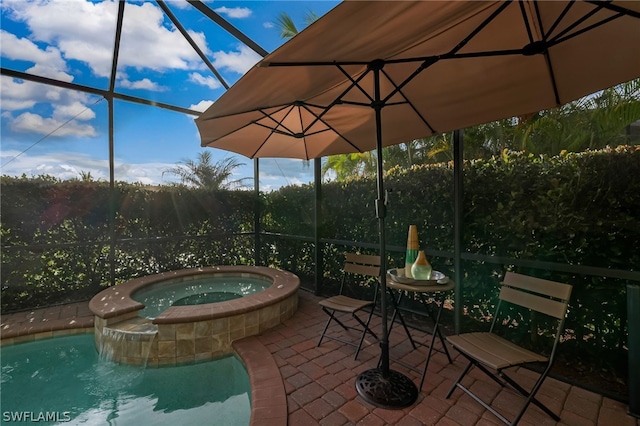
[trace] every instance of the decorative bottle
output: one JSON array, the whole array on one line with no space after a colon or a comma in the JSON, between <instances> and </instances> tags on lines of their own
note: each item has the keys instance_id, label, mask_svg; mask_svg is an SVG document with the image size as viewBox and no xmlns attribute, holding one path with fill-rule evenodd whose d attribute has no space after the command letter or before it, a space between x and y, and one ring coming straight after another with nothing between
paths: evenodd
<instances>
[{"instance_id":1,"label":"decorative bottle","mask_svg":"<svg viewBox=\"0 0 640 426\"><path fill-rule=\"evenodd\" d=\"M417 258L418 254L419 247L417 225L410 225L409 227L407 243L406 255L404 273L406 278L412 278L411 269Z\"/></svg>"},{"instance_id":2,"label":"decorative bottle","mask_svg":"<svg viewBox=\"0 0 640 426\"><path fill-rule=\"evenodd\" d=\"M432 267L428 261L426 256L424 250L420 250L417 257L415 261L411 267L411 272L413 279L420 280L429 280L431 277Z\"/></svg>"}]
</instances>

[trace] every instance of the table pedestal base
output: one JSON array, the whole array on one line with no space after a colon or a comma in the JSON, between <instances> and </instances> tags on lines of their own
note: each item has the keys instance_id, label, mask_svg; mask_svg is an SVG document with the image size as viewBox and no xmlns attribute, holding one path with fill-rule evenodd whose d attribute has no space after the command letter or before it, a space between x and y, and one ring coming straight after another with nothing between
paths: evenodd
<instances>
[{"instance_id":1,"label":"table pedestal base","mask_svg":"<svg viewBox=\"0 0 640 426\"><path fill-rule=\"evenodd\" d=\"M418 394L418 389L411 379L404 375L398 372L390 370L387 378L383 376L382 369L376 368L365 371L358 376L355 384L358 394L367 402L378 407L389 409L398 409L407 407L411 405L417 400Z\"/></svg>"}]
</instances>

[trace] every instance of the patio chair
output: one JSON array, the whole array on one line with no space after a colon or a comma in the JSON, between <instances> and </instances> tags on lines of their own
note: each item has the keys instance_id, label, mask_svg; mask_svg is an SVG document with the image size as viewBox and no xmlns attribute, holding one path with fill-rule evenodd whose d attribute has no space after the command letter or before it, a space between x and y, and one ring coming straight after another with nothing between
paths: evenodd
<instances>
[{"instance_id":1,"label":"patio chair","mask_svg":"<svg viewBox=\"0 0 640 426\"><path fill-rule=\"evenodd\" d=\"M459 388L473 398L506 424L516 425L532 402L556 421L560 421L559 417L539 401L535 397L552 366L560 336L563 332L568 303L572 289L571 285L559 283L510 272L507 272L503 282L495 315L489 332L473 332L450 336L446 338L469 362L445 397L449 398L455 389ZM496 334L496 324L507 324L525 319L506 315L509 304L523 307L529 310L536 323L547 317L555 327L555 335L549 356L526 349ZM503 387L507 386L516 391L525 398L523 406L519 410L511 422L462 384L462 380L474 365ZM505 369L532 363L539 363L543 365L543 369L533 387L528 391L521 386L505 373ZM543 339L541 334L535 332L533 338L537 340Z\"/></svg>"},{"instance_id":2,"label":"patio chair","mask_svg":"<svg viewBox=\"0 0 640 426\"><path fill-rule=\"evenodd\" d=\"M358 357L367 333L378 340L377 335L371 330L369 326L377 300L379 288L380 264L380 256L346 253L339 294L320 301L320 305L329 318L316 346L320 346L324 338L331 339L356 348L354 360ZM353 330L360 332L359 341L347 340L336 334L326 334L333 320L346 331ZM373 289L374 293L370 299L360 299L345 295L349 288L349 285L358 284L362 287L368 287L369 292ZM346 324L344 319L350 315L359 324L355 326ZM371 281L375 276L375 285L371 286L367 281Z\"/></svg>"}]
</instances>

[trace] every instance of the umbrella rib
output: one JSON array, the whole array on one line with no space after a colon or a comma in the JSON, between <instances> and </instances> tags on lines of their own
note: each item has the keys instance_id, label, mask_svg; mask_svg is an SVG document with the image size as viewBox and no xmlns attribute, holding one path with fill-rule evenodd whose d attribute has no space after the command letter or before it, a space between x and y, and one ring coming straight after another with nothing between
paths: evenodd
<instances>
[{"instance_id":1,"label":"umbrella rib","mask_svg":"<svg viewBox=\"0 0 640 426\"><path fill-rule=\"evenodd\" d=\"M254 124L271 130L271 132L257 150L259 150L273 133L277 131L279 133L286 135L286 132L278 131L274 128L270 127L258 122L257 120L253 120L234 130L231 130L225 134L213 139L206 142L207 145L213 143L218 140L227 136L239 130L250 126ZM237 115L238 114L227 114L229 115L210 117L202 121L204 121ZM273 120L269 115L264 112L262 108L258 108L247 112L260 112L267 117ZM289 105L284 105L274 112L280 112ZM253 156L248 157L250 158L254 158L256 151Z\"/></svg>"},{"instance_id":2,"label":"umbrella rib","mask_svg":"<svg viewBox=\"0 0 640 426\"><path fill-rule=\"evenodd\" d=\"M564 8L562 13L557 18L546 35L542 26L541 16L538 5L536 2L535 8L539 25L543 33L542 35L544 46L543 52L550 76L555 99L557 105L561 104L553 67L548 49L553 46L559 44L590 30L622 16L620 12L617 14L602 20L573 33L571 31L603 9L600 4L587 13L553 37L549 39L546 38L558 27L570 8L575 3L570 3Z\"/></svg>"},{"instance_id":3,"label":"umbrella rib","mask_svg":"<svg viewBox=\"0 0 640 426\"><path fill-rule=\"evenodd\" d=\"M552 34L569 11L575 4L574 2L570 2L565 6L560 14L552 24L546 34L544 28L538 3L534 1L533 6L535 10L535 16L531 19L537 19L537 24L541 31L542 40L549 46L549 42L547 39L548 35ZM533 36L531 29L531 24L527 16L527 11L524 5L524 0L520 0L520 6L524 24L528 34L530 43L534 43L536 41Z\"/></svg>"},{"instance_id":4,"label":"umbrella rib","mask_svg":"<svg viewBox=\"0 0 640 426\"><path fill-rule=\"evenodd\" d=\"M555 101L558 106L560 103L560 97L558 89L553 65L549 53L550 42L547 39L547 35L551 33L559 24L568 11L570 6L565 7L560 15L551 26L551 28L546 35L543 25L540 10L536 2L534 5L536 16L532 18L537 18L537 22L541 32L541 42L543 43L544 49L542 52L548 70ZM523 18L528 29L529 27L529 21L525 15L525 11L523 7ZM530 46L535 43L530 34Z\"/></svg>"},{"instance_id":5,"label":"umbrella rib","mask_svg":"<svg viewBox=\"0 0 640 426\"><path fill-rule=\"evenodd\" d=\"M597 5L597 7L593 9L577 20L572 24L568 26L562 31L555 36L549 41L554 44L558 42L558 39L561 39L563 36L571 31L579 25L584 22L589 18L593 16L603 9L601 5ZM596 27L602 24L601 23L597 23ZM573 35L569 35L568 38L575 36ZM579 33L583 32L582 29Z\"/></svg>"},{"instance_id":6,"label":"umbrella rib","mask_svg":"<svg viewBox=\"0 0 640 426\"><path fill-rule=\"evenodd\" d=\"M304 102L299 102L298 106L302 107L315 117L315 119L310 125L305 128L301 134L302 136L307 137L331 130L353 148L359 152L363 152L363 151L328 123L321 118L321 115L327 112L330 107L325 107L319 116L310 110ZM296 137L296 133L292 131L286 126L276 120L262 109L257 109L266 117L278 125L275 127L271 127L255 120L246 125L254 124L268 129L272 132L263 140L250 158L254 158L274 133L292 137ZM307 130L311 128L318 121L322 122L327 128L307 134ZM305 142L305 153L307 160L309 157L307 147ZM286 106L276 111L279 112L286 108ZM281 127L287 131L282 131L278 127Z\"/></svg>"},{"instance_id":7,"label":"umbrella rib","mask_svg":"<svg viewBox=\"0 0 640 426\"><path fill-rule=\"evenodd\" d=\"M203 122L206 121L236 116L242 114L253 112L261 112L265 109L278 108L275 112L281 111L291 105L289 104L281 104L283 105L278 105L258 107L251 109L243 111L235 112L227 114L215 115L208 117L204 118L200 117L199 120Z\"/></svg>"},{"instance_id":8,"label":"umbrella rib","mask_svg":"<svg viewBox=\"0 0 640 426\"><path fill-rule=\"evenodd\" d=\"M350 145L352 148L361 153L363 151L337 130L321 117L336 103L332 102L330 106L325 109L320 115L316 115L311 111L303 104L307 110L317 118L304 130L310 129L312 125L319 121L323 123L328 129L318 131L310 134L312 135L326 131L331 130L337 135Z\"/></svg>"},{"instance_id":9,"label":"umbrella rib","mask_svg":"<svg viewBox=\"0 0 640 426\"><path fill-rule=\"evenodd\" d=\"M403 89L405 85L411 81L424 70L442 59L450 59L458 57L457 52L463 48L467 44L484 28L500 14L510 5L512 0L510 0L503 3L488 17L477 27L449 52L443 55L440 55L428 57L422 62L414 72L398 85L396 85L396 89L387 96L387 99ZM495 52L481 52L481 54L477 53L472 57L485 56L489 56ZM521 51L513 51L517 53Z\"/></svg>"},{"instance_id":10,"label":"umbrella rib","mask_svg":"<svg viewBox=\"0 0 640 426\"><path fill-rule=\"evenodd\" d=\"M553 41L552 40L552 45L561 43L580 35L584 33L607 23L614 20L625 16L622 12L611 16L601 21L597 22L574 33L566 35L563 39L560 35L557 35ZM564 31L563 34L568 31Z\"/></svg>"},{"instance_id":11,"label":"umbrella rib","mask_svg":"<svg viewBox=\"0 0 640 426\"><path fill-rule=\"evenodd\" d=\"M610 1L603 3L599 1L591 0L583 0L587 3L594 4L606 9L621 13L627 16L631 16L636 18L640 18L640 13L626 8L616 4L612 4Z\"/></svg>"},{"instance_id":12,"label":"umbrella rib","mask_svg":"<svg viewBox=\"0 0 640 426\"><path fill-rule=\"evenodd\" d=\"M252 124L262 127L271 131L271 134L276 133L283 135L292 136L294 134L290 132L286 132L270 126L257 122L253 122Z\"/></svg>"},{"instance_id":13,"label":"umbrella rib","mask_svg":"<svg viewBox=\"0 0 640 426\"><path fill-rule=\"evenodd\" d=\"M275 131L275 129L270 129L272 130L259 145L258 147L249 158L253 159L267 142L271 136L272 136ZM254 123L260 125L262 125L258 123ZM267 127L268 129L268 125L263 127Z\"/></svg>"},{"instance_id":14,"label":"umbrella rib","mask_svg":"<svg viewBox=\"0 0 640 426\"><path fill-rule=\"evenodd\" d=\"M560 23L575 3L569 2L565 7L562 12L551 26L546 34L544 34L544 30L542 22L541 14L539 10L539 3L533 3L536 10L538 21L539 26L543 32L543 37L545 38L549 35L553 33L560 24Z\"/></svg>"},{"instance_id":15,"label":"umbrella rib","mask_svg":"<svg viewBox=\"0 0 640 426\"><path fill-rule=\"evenodd\" d=\"M381 71L394 87L395 89L385 98L382 101L384 106L390 105L394 105L401 104L400 102L392 103L388 104L387 101L396 93L400 94L405 101L420 119L430 130L434 134L436 133L435 129L431 125L427 119L422 115L414 105L407 97L404 93L402 89L398 88L398 86L388 74L382 69Z\"/></svg>"},{"instance_id":16,"label":"umbrella rib","mask_svg":"<svg viewBox=\"0 0 640 426\"><path fill-rule=\"evenodd\" d=\"M450 51L447 55L451 55L454 54L460 50L467 44L482 30L492 21L499 15L511 4L512 0L508 0L500 5L501 6L497 9L466 37ZM431 64L427 64L430 66Z\"/></svg>"},{"instance_id":17,"label":"umbrella rib","mask_svg":"<svg viewBox=\"0 0 640 426\"><path fill-rule=\"evenodd\" d=\"M250 158L254 158L257 154L267 142L270 137L275 133L292 136L291 132L288 128L277 121L270 115L266 113L262 108L256 109L261 113L267 118L273 121L279 126L281 126L291 133L288 134L275 127L271 127L259 122L255 120L247 124L245 127L249 126L250 124L254 124L265 128L271 131L259 145L258 147L250 157ZM279 112L287 108L287 106L282 107L275 112Z\"/></svg>"},{"instance_id":18,"label":"umbrella rib","mask_svg":"<svg viewBox=\"0 0 640 426\"><path fill-rule=\"evenodd\" d=\"M357 106L367 107L371 107L371 104L369 103L360 102L343 100L342 99L341 104L345 104Z\"/></svg>"},{"instance_id":19,"label":"umbrella rib","mask_svg":"<svg viewBox=\"0 0 640 426\"><path fill-rule=\"evenodd\" d=\"M287 116L295 106L293 105L289 105L275 112L279 112L289 107L289 112L286 113L280 122L274 119L272 115L266 113L263 109L259 109L259 113L260 112L268 119L276 123L276 127L271 127L267 125L257 122L257 119L254 123L256 124L272 130L272 134L274 132L285 135L295 136L296 132L294 132L282 123ZM278 129L281 127L286 130L286 132Z\"/></svg>"},{"instance_id":20,"label":"umbrella rib","mask_svg":"<svg viewBox=\"0 0 640 426\"><path fill-rule=\"evenodd\" d=\"M359 78L358 78L357 82L352 78L350 74L346 72L343 67L340 66L340 64L336 64L336 66L352 83L352 87L354 86L357 88L372 102L374 101L373 97L365 90L359 85L359 83L369 71L363 72ZM341 97L347 93L345 91Z\"/></svg>"},{"instance_id":21,"label":"umbrella rib","mask_svg":"<svg viewBox=\"0 0 640 426\"><path fill-rule=\"evenodd\" d=\"M529 40L530 43L533 43L534 41L530 23L528 18L527 17L527 12L525 8L525 5L523 0L519 0L519 4L522 15L523 21ZM537 4L536 6L535 5L537 11ZM543 32L544 30L540 27ZM541 35L544 37L544 34Z\"/></svg>"},{"instance_id":22,"label":"umbrella rib","mask_svg":"<svg viewBox=\"0 0 640 426\"><path fill-rule=\"evenodd\" d=\"M359 83L367 74L369 72L364 72L355 80L347 74L345 72L338 64L334 64L338 69L346 75L351 82L351 85L348 87L331 102L328 106L324 107L317 107L323 109L319 115L314 113L306 107L306 103L302 102L300 104L301 106L305 106L305 109L312 114L315 118L309 125L307 128L311 128L317 121L320 121L326 125L331 128L322 118L332 107L340 103L343 103L342 97L346 95L354 86L361 90ZM357 149L354 145L345 138L344 138L349 144L353 146ZM335 132L339 134L341 133Z\"/></svg>"},{"instance_id":23,"label":"umbrella rib","mask_svg":"<svg viewBox=\"0 0 640 426\"><path fill-rule=\"evenodd\" d=\"M300 110L300 108L298 108L298 116L299 120L300 128L302 131L302 133L306 135L306 130L308 130L304 128L302 117ZM309 158L309 154L307 145L306 140L303 142L304 146L305 158L307 159ZM304 108L308 111L313 115L314 115L308 108ZM299 106L304 107L304 103Z\"/></svg>"}]
</instances>

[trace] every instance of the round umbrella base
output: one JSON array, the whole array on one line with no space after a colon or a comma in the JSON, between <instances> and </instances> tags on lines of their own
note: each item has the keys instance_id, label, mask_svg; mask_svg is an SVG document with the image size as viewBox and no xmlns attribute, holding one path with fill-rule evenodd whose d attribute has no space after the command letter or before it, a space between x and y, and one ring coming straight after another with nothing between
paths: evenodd
<instances>
[{"instance_id":1,"label":"round umbrella base","mask_svg":"<svg viewBox=\"0 0 640 426\"><path fill-rule=\"evenodd\" d=\"M365 371L358 376L355 384L358 394L367 402L378 407L389 409L398 409L410 406L417 400L418 394L418 389L411 379L401 373L390 370L388 377L384 377L381 369L376 368Z\"/></svg>"}]
</instances>

